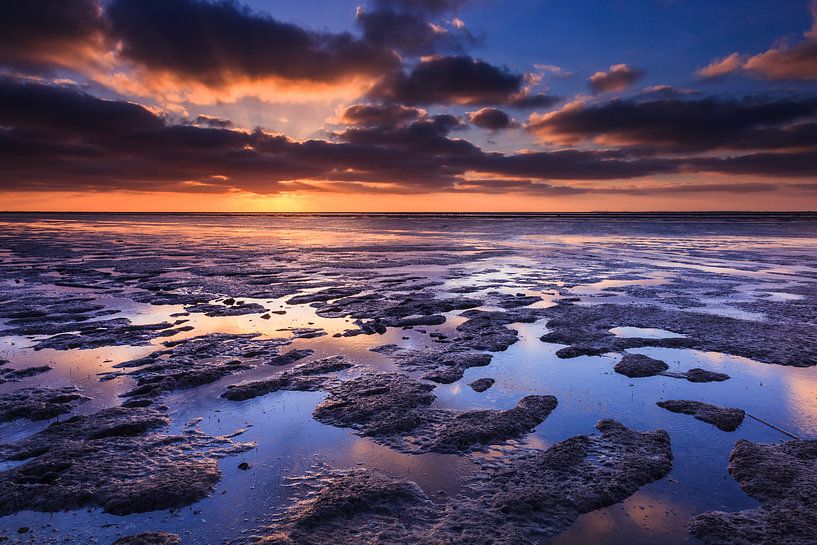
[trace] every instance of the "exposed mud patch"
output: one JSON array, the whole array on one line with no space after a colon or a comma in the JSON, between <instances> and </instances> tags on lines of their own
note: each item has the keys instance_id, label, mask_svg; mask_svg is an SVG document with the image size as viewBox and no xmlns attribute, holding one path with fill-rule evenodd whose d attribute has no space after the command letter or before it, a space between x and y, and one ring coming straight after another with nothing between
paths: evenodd
<instances>
[{"instance_id":1,"label":"exposed mud patch","mask_svg":"<svg viewBox=\"0 0 817 545\"><path fill-rule=\"evenodd\" d=\"M668 370L669 366L664 362L641 354L632 354L626 353L614 367L615 372L631 378L638 378L654 376L662 373Z\"/></svg>"},{"instance_id":2,"label":"exposed mud patch","mask_svg":"<svg viewBox=\"0 0 817 545\"><path fill-rule=\"evenodd\" d=\"M707 370L700 368L692 368L685 372L677 373L663 373L667 376L675 378L682 378L694 383L721 382L732 378L727 374Z\"/></svg>"},{"instance_id":3,"label":"exposed mud patch","mask_svg":"<svg viewBox=\"0 0 817 545\"><path fill-rule=\"evenodd\" d=\"M551 331L541 337L542 341L569 345L556 353L560 357L567 358L582 355L596 355L645 346L687 347L736 355L767 363L804 367L817 365L817 338L813 334L813 327L803 322L756 321L744 320L712 314L670 310L655 306L603 304L585 306L570 304L562 304L543 310L550 319L546 325ZM609 330L620 326L664 329L684 334L686 338L668 338L656 339L615 337Z\"/></svg>"},{"instance_id":4,"label":"exposed mud patch","mask_svg":"<svg viewBox=\"0 0 817 545\"><path fill-rule=\"evenodd\" d=\"M443 384L450 384L462 378L466 369L472 367L487 366L492 361L492 355L484 353L479 353L455 346L448 346L441 348L410 349L391 344L372 348L371 350L391 357L399 367L407 371L424 371L423 379Z\"/></svg>"},{"instance_id":5,"label":"exposed mud patch","mask_svg":"<svg viewBox=\"0 0 817 545\"><path fill-rule=\"evenodd\" d=\"M8 382L16 382L26 378L31 377L50 371L52 367L45 365L41 366L36 366L18 369L4 368L0 369L0 384Z\"/></svg>"},{"instance_id":6,"label":"exposed mud patch","mask_svg":"<svg viewBox=\"0 0 817 545\"><path fill-rule=\"evenodd\" d=\"M761 502L761 507L733 513L716 511L703 514L693 518L690 528L691 533L707 545L796 545L817 543L817 440L795 440L780 444L761 444L739 440L730 456L729 471L746 493Z\"/></svg>"},{"instance_id":7,"label":"exposed mud patch","mask_svg":"<svg viewBox=\"0 0 817 545\"><path fill-rule=\"evenodd\" d=\"M315 408L314 417L321 422L341 427L350 427L361 435L370 437L397 450L416 454L425 452L458 453L520 437L528 433L555 409L557 402L554 396L526 396L515 407L507 410L494 410L456 411L432 408L433 386L415 381L403 375L392 373L368 373L350 380L329 385L330 396Z\"/></svg>"},{"instance_id":8,"label":"exposed mud patch","mask_svg":"<svg viewBox=\"0 0 817 545\"><path fill-rule=\"evenodd\" d=\"M481 393L486 391L495 384L495 379L491 378L482 378L475 380L468 384L475 391Z\"/></svg>"},{"instance_id":9,"label":"exposed mud patch","mask_svg":"<svg viewBox=\"0 0 817 545\"><path fill-rule=\"evenodd\" d=\"M315 351L311 349L293 349L281 355L270 358L266 363L276 366L284 366L292 364L302 359L311 356Z\"/></svg>"},{"instance_id":10,"label":"exposed mud patch","mask_svg":"<svg viewBox=\"0 0 817 545\"><path fill-rule=\"evenodd\" d=\"M728 408L718 406L696 401L684 400L668 400L656 402L657 405L672 412L691 415L697 419L714 425L723 431L734 431L740 426L744 419L745 413L742 409Z\"/></svg>"},{"instance_id":11,"label":"exposed mud patch","mask_svg":"<svg viewBox=\"0 0 817 545\"><path fill-rule=\"evenodd\" d=\"M243 401L282 390L295 391L313 391L326 388L333 379L328 374L352 368L354 365L342 356L332 356L327 358L320 359L298 365L276 377L269 379L234 385L230 385L222 397L234 401Z\"/></svg>"},{"instance_id":12,"label":"exposed mud patch","mask_svg":"<svg viewBox=\"0 0 817 545\"><path fill-rule=\"evenodd\" d=\"M220 478L217 460L221 457L250 448L251 444L235 444L228 438L208 436L197 430L190 430L180 435L164 435L152 431L170 423L165 414L159 410L114 408L52 424L43 431L14 444L0 447L0 460L26 460L22 464L0 473L0 516L26 509L49 512L90 507L99 507L110 513L120 515L185 506L207 496Z\"/></svg>"},{"instance_id":13,"label":"exposed mud patch","mask_svg":"<svg viewBox=\"0 0 817 545\"><path fill-rule=\"evenodd\" d=\"M69 412L76 406L89 400L89 398L81 394L78 388L71 386L57 388L25 388L6 393L0 395L0 420L13 420L19 418L26 418L32 420L46 420Z\"/></svg>"},{"instance_id":14,"label":"exposed mud patch","mask_svg":"<svg viewBox=\"0 0 817 545\"><path fill-rule=\"evenodd\" d=\"M369 470L329 471L309 478L302 486L303 494L274 527L267 528L260 542L267 545L312 544L331 542L342 544L373 542L384 544L423 543L444 544L487 543L532 544L542 538L560 533L581 514L622 501L637 491L640 487L663 477L672 467L672 456L668 434L662 431L641 433L630 430L617 422L606 420L598 423L601 436L576 436L544 450L521 449L496 465L484 465L468 483L469 494L432 502L414 483Z\"/></svg>"},{"instance_id":15,"label":"exposed mud patch","mask_svg":"<svg viewBox=\"0 0 817 545\"><path fill-rule=\"evenodd\" d=\"M145 357L120 363L114 366L120 368L136 368L132 371L108 373L102 376L104 380L124 375L135 379L137 385L123 395L127 397L148 397L174 390L190 388L213 382L226 376L252 368L258 358L270 358L277 354L277 348L290 342L286 339L258 339L258 334L229 334L217 333L183 340L163 343L168 348L154 352Z\"/></svg>"}]
</instances>

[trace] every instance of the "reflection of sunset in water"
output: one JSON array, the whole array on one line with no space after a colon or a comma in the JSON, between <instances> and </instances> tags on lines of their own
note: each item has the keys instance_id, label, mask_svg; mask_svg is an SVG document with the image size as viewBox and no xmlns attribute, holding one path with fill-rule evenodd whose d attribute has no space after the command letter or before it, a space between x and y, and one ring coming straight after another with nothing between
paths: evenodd
<instances>
[{"instance_id":1,"label":"reflection of sunset in water","mask_svg":"<svg viewBox=\"0 0 817 545\"><path fill-rule=\"evenodd\" d=\"M690 517L696 512L689 505L662 497L655 497L641 490L620 504L581 515L579 521L562 534L546 541L547 545L571 545L575 544L618 545L624 543L639 542L651 539L657 545L672 545L690 542L690 538L683 533Z\"/></svg>"}]
</instances>

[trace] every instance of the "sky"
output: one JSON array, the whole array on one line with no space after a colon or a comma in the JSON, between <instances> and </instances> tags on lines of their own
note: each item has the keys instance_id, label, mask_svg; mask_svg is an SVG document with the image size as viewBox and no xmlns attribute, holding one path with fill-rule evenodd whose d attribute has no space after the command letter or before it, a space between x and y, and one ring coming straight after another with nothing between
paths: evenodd
<instances>
[{"instance_id":1,"label":"sky","mask_svg":"<svg viewBox=\"0 0 817 545\"><path fill-rule=\"evenodd\" d=\"M0 210L71 211L500 211L817 210L817 0L281 0L0 0Z\"/></svg>"}]
</instances>

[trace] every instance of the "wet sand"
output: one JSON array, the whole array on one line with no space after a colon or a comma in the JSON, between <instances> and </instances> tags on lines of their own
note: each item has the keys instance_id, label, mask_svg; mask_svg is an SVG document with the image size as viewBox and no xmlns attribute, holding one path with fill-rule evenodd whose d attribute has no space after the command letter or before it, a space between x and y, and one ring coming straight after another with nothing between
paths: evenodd
<instances>
[{"instance_id":1,"label":"wet sand","mask_svg":"<svg viewBox=\"0 0 817 545\"><path fill-rule=\"evenodd\" d=\"M10 543L104 543L152 531L181 536L181 543L300 543L370 539L376 542L600 544L720 543L729 530L769 544L786 532L784 520L810 512L815 499L804 491L793 503L753 484L766 477L763 455L808 491L808 456L817 438L817 216L802 215L465 215L1 215L0 220L0 410L0 534ZM817 539L813 525L791 543Z\"/></svg>"}]
</instances>

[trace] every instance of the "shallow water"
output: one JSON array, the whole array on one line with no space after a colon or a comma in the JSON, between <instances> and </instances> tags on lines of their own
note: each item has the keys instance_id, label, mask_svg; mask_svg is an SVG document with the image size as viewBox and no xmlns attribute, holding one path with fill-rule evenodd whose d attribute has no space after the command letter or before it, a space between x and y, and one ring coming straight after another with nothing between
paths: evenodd
<instances>
[{"instance_id":1,"label":"shallow water","mask_svg":"<svg viewBox=\"0 0 817 545\"><path fill-rule=\"evenodd\" d=\"M13 368L49 364L53 371L0 386L0 394L31 385L77 385L92 401L78 406L71 414L87 414L119 404L133 382L128 376L100 382L98 374L115 370L115 364L149 354L164 342L211 333L259 333L265 338L289 338L288 328L323 328L326 336L295 340L284 349L310 348L316 351L310 360L341 353L360 365L382 370L397 369L391 359L368 349L388 343L414 348L434 345L429 332L452 336L463 319L458 311L447 313L444 325L389 329L385 334L332 337L352 327L352 319L319 317L310 304L286 304L291 295L259 298L235 293L260 268L327 281L365 278L371 291L393 289L378 281L392 274L406 273L440 283L430 289L440 296L454 296L460 288L476 288L465 296L485 299L491 291L541 296L533 308L549 307L565 297L578 298L578 304L651 302L673 309L673 299L653 301L625 289L632 286L660 290L673 283L698 305L684 309L762 322L764 313L740 303L800 301L817 281L817 218L813 216L531 215L510 216L290 215L0 215L0 280L4 295L46 294L54 298L86 294L136 325L172 321L185 305L139 303L130 298L143 290L136 287L72 287L91 280L90 271L115 281L117 260L166 261L160 280L196 277L195 267L212 265L223 268L217 293L287 314L209 317L197 312L184 317L194 329L141 346L104 346L92 349L34 350L38 336L3 335L4 321L0 319L0 355ZM547 330L547 319L530 324L512 324L520 339L486 366L467 369L461 381L435 387L436 406L455 409L510 408L525 394L556 395L559 407L523 441L542 449L574 435L593 433L596 421L611 417L636 430L666 429L672 438L673 472L619 504L583 515L564 533L545 542L556 544L585 543L642 545L697 543L685 530L691 516L711 510L736 511L757 505L726 472L729 455L737 439L765 442L785 441L790 437L750 416L755 416L801 438L817 438L817 368L775 365L728 354L685 349L645 348L630 350L666 361L674 372L699 367L731 375L726 382L698 384L664 376L633 379L612 372L620 354L559 359L555 351L563 347L538 340ZM222 436L246 427L240 439L257 443L255 450L221 460L223 478L209 497L181 510L117 516L93 509L46 514L27 511L0 518L0 532L13 542L110 543L117 537L150 529L181 533L184 543L201 544L238 540L253 534L291 501L290 480L317 466L375 468L416 481L431 498L440 489L454 496L474 466L465 456L436 454L409 455L314 420L310 414L325 392L278 392L239 403L219 398L228 385L273 376L288 368L263 365L205 385L164 395L176 432L198 418L203 432ZM738 430L728 434L686 415L670 413L654 404L661 399L693 399L746 410L749 416ZM0 424L0 443L13 442L45 428L49 423L20 420ZM656 339L683 336L663 329L621 326L610 331L617 336ZM480 377L496 378L495 385L482 394L467 385ZM226 274L230 265L246 269L242 274ZM242 460L252 464L248 472L236 469ZM815 354L803 354L804 360L816 364ZM16 529L26 526L32 532L19 536Z\"/></svg>"}]
</instances>

